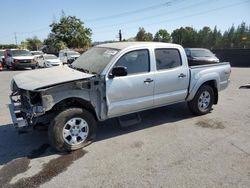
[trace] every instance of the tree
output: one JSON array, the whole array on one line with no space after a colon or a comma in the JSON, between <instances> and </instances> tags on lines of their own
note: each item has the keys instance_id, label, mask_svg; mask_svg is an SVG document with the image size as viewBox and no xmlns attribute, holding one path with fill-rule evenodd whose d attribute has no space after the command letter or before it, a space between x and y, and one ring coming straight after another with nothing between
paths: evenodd
<instances>
[{"instance_id":1,"label":"tree","mask_svg":"<svg viewBox=\"0 0 250 188\"><path fill-rule=\"evenodd\" d=\"M47 42L51 41L55 44L63 42L64 44L70 48L80 48L89 47L91 44L91 38L92 32L90 28L86 28L84 27L84 23L79 19L74 16L66 16L63 12L59 22L54 22L50 25L51 29L51 33Z\"/></svg>"},{"instance_id":2,"label":"tree","mask_svg":"<svg viewBox=\"0 0 250 188\"><path fill-rule=\"evenodd\" d=\"M169 33L168 34L167 30L163 29L161 29L155 34L154 39L154 41L163 42L170 42L171 41L171 37Z\"/></svg>"},{"instance_id":3,"label":"tree","mask_svg":"<svg viewBox=\"0 0 250 188\"><path fill-rule=\"evenodd\" d=\"M224 48L234 48L236 40L235 42L235 27L233 24L228 30L224 32L221 43L221 46Z\"/></svg>"},{"instance_id":4,"label":"tree","mask_svg":"<svg viewBox=\"0 0 250 188\"><path fill-rule=\"evenodd\" d=\"M58 53L60 50L68 48L66 44L62 41L56 38L54 34L50 33L48 36L48 38L44 40L43 44L45 45L43 49L44 52L47 53Z\"/></svg>"},{"instance_id":5,"label":"tree","mask_svg":"<svg viewBox=\"0 0 250 188\"><path fill-rule=\"evenodd\" d=\"M245 48L249 45L250 33L249 26L248 28L244 21L243 23L242 21L241 25L239 25L235 31L233 40L234 44L235 47L240 48Z\"/></svg>"},{"instance_id":6,"label":"tree","mask_svg":"<svg viewBox=\"0 0 250 188\"><path fill-rule=\"evenodd\" d=\"M32 37L34 38L28 38L24 41L21 42L21 48L26 48L30 50L36 50L40 49L42 45L42 42L43 41L39 40L37 36Z\"/></svg>"},{"instance_id":7,"label":"tree","mask_svg":"<svg viewBox=\"0 0 250 188\"><path fill-rule=\"evenodd\" d=\"M222 35L220 31L218 31L216 26L215 26L213 31L212 34L212 38L213 44L211 48L221 48L222 46L221 47L222 39Z\"/></svg>"},{"instance_id":8,"label":"tree","mask_svg":"<svg viewBox=\"0 0 250 188\"><path fill-rule=\"evenodd\" d=\"M12 44L0 44L0 49L5 49L18 48L19 46L20 45Z\"/></svg>"},{"instance_id":9,"label":"tree","mask_svg":"<svg viewBox=\"0 0 250 188\"><path fill-rule=\"evenodd\" d=\"M208 27L206 26L202 28L198 33L197 39L197 43L198 43L200 47L207 48L211 48L213 45L214 41L211 39L213 38L211 29Z\"/></svg>"},{"instance_id":10,"label":"tree","mask_svg":"<svg viewBox=\"0 0 250 188\"><path fill-rule=\"evenodd\" d=\"M172 37L172 42L178 44L183 45L185 47L196 47L197 45L197 34L196 30L195 30L191 27L184 27L186 28L180 27L182 28L176 29L174 30L171 35Z\"/></svg>"},{"instance_id":11,"label":"tree","mask_svg":"<svg viewBox=\"0 0 250 188\"><path fill-rule=\"evenodd\" d=\"M136 36L136 40L139 41L152 41L153 39L153 35L150 33L149 32L147 33L143 27L141 28L139 28L139 30Z\"/></svg>"}]
</instances>

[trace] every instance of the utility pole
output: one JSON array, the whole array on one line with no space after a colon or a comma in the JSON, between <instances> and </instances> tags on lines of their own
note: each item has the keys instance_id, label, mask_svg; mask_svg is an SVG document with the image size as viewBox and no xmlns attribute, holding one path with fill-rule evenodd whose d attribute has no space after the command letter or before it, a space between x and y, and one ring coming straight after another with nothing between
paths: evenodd
<instances>
[{"instance_id":1,"label":"utility pole","mask_svg":"<svg viewBox=\"0 0 250 188\"><path fill-rule=\"evenodd\" d=\"M120 29L119 32L119 41L122 41L122 33Z\"/></svg>"},{"instance_id":2,"label":"utility pole","mask_svg":"<svg viewBox=\"0 0 250 188\"><path fill-rule=\"evenodd\" d=\"M15 31L14 35L16 46L17 44L17 36Z\"/></svg>"}]
</instances>

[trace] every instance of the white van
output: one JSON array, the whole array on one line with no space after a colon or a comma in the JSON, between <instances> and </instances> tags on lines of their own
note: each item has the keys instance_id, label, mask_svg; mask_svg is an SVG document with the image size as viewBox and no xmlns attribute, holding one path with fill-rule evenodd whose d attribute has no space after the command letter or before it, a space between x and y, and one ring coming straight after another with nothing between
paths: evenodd
<instances>
[{"instance_id":1,"label":"white van","mask_svg":"<svg viewBox=\"0 0 250 188\"><path fill-rule=\"evenodd\" d=\"M59 53L59 58L64 64L66 63L70 64L77 59L80 55L81 54L77 52L72 50L61 50Z\"/></svg>"}]
</instances>

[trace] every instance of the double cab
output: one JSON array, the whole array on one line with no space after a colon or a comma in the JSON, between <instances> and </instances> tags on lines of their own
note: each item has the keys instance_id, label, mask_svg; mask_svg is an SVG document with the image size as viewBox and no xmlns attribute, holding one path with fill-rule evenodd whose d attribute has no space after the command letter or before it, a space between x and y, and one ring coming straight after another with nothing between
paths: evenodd
<instances>
[{"instance_id":1,"label":"double cab","mask_svg":"<svg viewBox=\"0 0 250 188\"><path fill-rule=\"evenodd\" d=\"M97 122L106 120L110 118L119 117L149 109L186 101L192 113L196 115L204 115L211 111L213 105L218 103L218 92L228 87L231 70L230 64L225 62L213 64L189 67L186 54L182 46L174 44L150 42L122 42L118 43L109 43L96 46L83 53L73 64L48 69L36 70L16 75L13 79L11 85L12 94L10 96L11 100L10 109L14 125L17 129L22 129L39 124L48 125L48 133L50 142L53 147L60 151L67 151L79 149L89 144L94 139Z\"/></svg>"}]
</instances>

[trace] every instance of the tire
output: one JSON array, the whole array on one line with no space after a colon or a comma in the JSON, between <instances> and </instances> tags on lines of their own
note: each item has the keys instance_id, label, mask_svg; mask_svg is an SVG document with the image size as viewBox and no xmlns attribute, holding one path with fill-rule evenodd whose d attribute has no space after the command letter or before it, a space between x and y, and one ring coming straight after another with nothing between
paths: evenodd
<instances>
[{"instance_id":1,"label":"tire","mask_svg":"<svg viewBox=\"0 0 250 188\"><path fill-rule=\"evenodd\" d=\"M51 123L48 130L48 134L50 143L52 147L56 150L61 152L64 151L71 151L79 149L84 147L88 145L94 140L96 132L96 121L93 115L88 111L84 109L80 108L70 108L63 111L57 115Z\"/></svg>"},{"instance_id":2,"label":"tire","mask_svg":"<svg viewBox=\"0 0 250 188\"><path fill-rule=\"evenodd\" d=\"M202 115L206 114L210 112L214 103L214 91L212 87L208 85L204 85L200 87L195 96L192 100L188 102L188 106L191 112L195 115Z\"/></svg>"}]
</instances>

